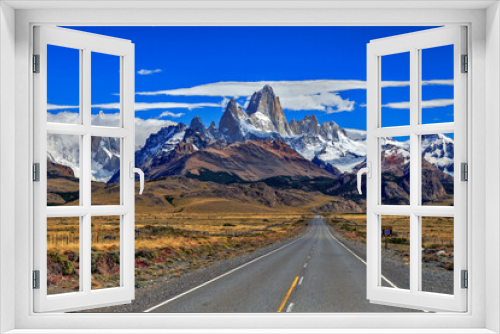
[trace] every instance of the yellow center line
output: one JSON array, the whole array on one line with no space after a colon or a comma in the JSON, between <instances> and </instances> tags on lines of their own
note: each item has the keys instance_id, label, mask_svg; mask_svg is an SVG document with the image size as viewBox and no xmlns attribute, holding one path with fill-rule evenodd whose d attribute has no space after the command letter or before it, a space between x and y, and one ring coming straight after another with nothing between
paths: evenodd
<instances>
[{"instance_id":1,"label":"yellow center line","mask_svg":"<svg viewBox=\"0 0 500 334\"><path fill-rule=\"evenodd\" d=\"M299 278L299 276L296 276L296 277L287 293L278 310L277 311L278 313L282 311L285 306L286 303L296 285Z\"/></svg>"}]
</instances>

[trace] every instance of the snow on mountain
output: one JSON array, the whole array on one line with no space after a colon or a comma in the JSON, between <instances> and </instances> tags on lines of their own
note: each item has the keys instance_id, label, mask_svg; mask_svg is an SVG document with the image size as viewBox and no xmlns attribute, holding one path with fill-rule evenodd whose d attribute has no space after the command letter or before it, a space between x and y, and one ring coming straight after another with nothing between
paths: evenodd
<instances>
[{"instance_id":1,"label":"snow on mountain","mask_svg":"<svg viewBox=\"0 0 500 334\"><path fill-rule=\"evenodd\" d=\"M187 128L183 123L179 123L176 125L163 128L158 132L150 136L147 140L143 148L137 151L135 155L136 165L140 165L151 159L153 157L157 157L162 156L175 149L176 145L180 143L184 138Z\"/></svg>"},{"instance_id":2,"label":"snow on mountain","mask_svg":"<svg viewBox=\"0 0 500 334\"><path fill-rule=\"evenodd\" d=\"M102 137L92 137L91 142L91 181L106 182L120 169L120 142L118 138ZM73 170L75 177L79 177L80 173L80 161L79 140L78 136L68 135L51 134L47 136L47 159L54 163L69 167Z\"/></svg>"},{"instance_id":3,"label":"snow on mountain","mask_svg":"<svg viewBox=\"0 0 500 334\"><path fill-rule=\"evenodd\" d=\"M366 131L354 129L343 129L332 121L320 124L314 114L306 117L300 121L293 120L285 126L286 119L280 104L271 87L265 85L263 89L253 94L246 111L233 100L229 103L225 112L221 119L220 130L228 142L271 138L282 140L308 160L320 161L324 164L330 164L343 172L353 172L356 165L366 161ZM448 174L453 174L453 139L442 135L435 135L431 136L423 136L422 153L426 160ZM385 154L399 154L404 156L405 160L409 159L409 141L402 141L392 138L385 138L384 147L394 146Z\"/></svg>"},{"instance_id":4,"label":"snow on mountain","mask_svg":"<svg viewBox=\"0 0 500 334\"><path fill-rule=\"evenodd\" d=\"M91 142L92 151L91 156L91 177L93 181L104 182L108 182L115 173L119 170L120 142L118 138L98 137L92 137ZM68 135L49 134L47 137L47 156L48 160L54 163L69 167L72 169L76 177L80 176L79 159L79 141L78 136ZM177 123L165 120L160 120L152 119L144 120L135 118L136 132L136 148L140 148L151 134L156 132L166 126ZM116 113L106 114L101 111L100 113L91 115L91 124L94 126L106 126L115 127L119 125L120 121L120 114ZM63 111L55 114L47 113L47 122L77 124L79 121L79 114L73 112Z\"/></svg>"},{"instance_id":5,"label":"snow on mountain","mask_svg":"<svg viewBox=\"0 0 500 334\"><path fill-rule=\"evenodd\" d=\"M120 141L118 138L104 137L92 137L91 142L91 177L92 181L104 182L108 182L115 173L120 170Z\"/></svg>"},{"instance_id":6,"label":"snow on mountain","mask_svg":"<svg viewBox=\"0 0 500 334\"><path fill-rule=\"evenodd\" d=\"M298 121L294 120L288 123L281 107L279 100L275 95L271 87L265 85L263 89L253 94L246 112L234 99L230 101L221 119L219 130L229 143L247 140L270 139L281 139L308 160L312 160L316 157L323 162L331 164L344 172L353 170L354 166L363 161L366 156L365 132L358 130L351 130L345 131L332 121L320 124L314 114Z\"/></svg>"},{"instance_id":7,"label":"snow on mountain","mask_svg":"<svg viewBox=\"0 0 500 334\"><path fill-rule=\"evenodd\" d=\"M422 136L422 141L421 145L422 149L422 155L427 161L435 166L444 172L450 175L454 175L454 140L451 138L443 134L435 134L433 135L426 135Z\"/></svg>"},{"instance_id":8,"label":"snow on mountain","mask_svg":"<svg viewBox=\"0 0 500 334\"><path fill-rule=\"evenodd\" d=\"M366 131L357 129L352 129L344 128L343 130L347 137L348 137L353 140L360 141L366 140Z\"/></svg>"},{"instance_id":9,"label":"snow on mountain","mask_svg":"<svg viewBox=\"0 0 500 334\"><path fill-rule=\"evenodd\" d=\"M47 137L47 159L51 162L69 167L73 170L75 177L79 177L79 157L80 159L79 150L79 140L78 136L74 136L54 134L49 134Z\"/></svg>"},{"instance_id":10,"label":"snow on mountain","mask_svg":"<svg viewBox=\"0 0 500 334\"><path fill-rule=\"evenodd\" d=\"M386 145L384 151L383 149L383 154L384 158L389 158L395 156L402 157L403 159L403 163L406 164L410 161L410 152L407 150L401 147L393 145Z\"/></svg>"}]
</instances>

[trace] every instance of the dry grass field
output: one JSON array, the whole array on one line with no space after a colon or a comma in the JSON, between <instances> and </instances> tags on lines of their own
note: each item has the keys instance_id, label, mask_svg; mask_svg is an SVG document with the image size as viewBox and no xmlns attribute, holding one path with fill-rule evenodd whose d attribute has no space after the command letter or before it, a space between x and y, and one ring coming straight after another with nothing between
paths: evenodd
<instances>
[{"instance_id":1,"label":"dry grass field","mask_svg":"<svg viewBox=\"0 0 500 334\"><path fill-rule=\"evenodd\" d=\"M297 235L305 229L305 223L312 215L286 213L244 213L225 214L219 213L210 214L192 213L136 213L135 238L136 287L144 286L152 281L167 280L171 277L181 275L186 272L275 243ZM48 222L47 247L48 269L48 294L79 291L79 218L50 218ZM92 288L97 289L118 286L120 262L119 245L119 234L120 222L119 217L92 217Z\"/></svg>"}]
</instances>

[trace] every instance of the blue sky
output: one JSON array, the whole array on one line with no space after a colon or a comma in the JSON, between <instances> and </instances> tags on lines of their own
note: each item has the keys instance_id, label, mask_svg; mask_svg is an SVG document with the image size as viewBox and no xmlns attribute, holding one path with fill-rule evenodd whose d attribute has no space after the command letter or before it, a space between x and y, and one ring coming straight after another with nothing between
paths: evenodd
<instances>
[{"instance_id":1,"label":"blue sky","mask_svg":"<svg viewBox=\"0 0 500 334\"><path fill-rule=\"evenodd\" d=\"M261 86L255 82L279 82L272 85L281 100L287 119L299 119L314 113L321 122L333 120L343 127L361 129L366 129L366 92L363 85L366 79L366 44L371 40L421 30L429 27L70 27L79 30L132 40L136 47L136 117L143 119L160 119L188 123L196 115L200 115L207 126L212 120L218 124L226 100L236 95L238 102L244 105L251 93ZM73 106L78 104L78 51L52 47L49 51L48 105ZM92 104L101 106L92 109L94 114L102 110L107 113L116 113L108 104L118 102L119 78L119 60L114 56L94 54L92 58ZM427 107L422 110L423 123L453 121L453 106L449 102L453 97L453 86L448 83L423 85L422 95ZM382 126L406 125L409 121L409 112L405 104L409 99L409 86L397 85L382 89ZM449 61L453 51L451 46L422 51L422 80L453 80L453 65ZM385 56L382 60L382 81L409 81L408 54ZM54 107L51 113L74 109Z\"/></svg>"}]
</instances>

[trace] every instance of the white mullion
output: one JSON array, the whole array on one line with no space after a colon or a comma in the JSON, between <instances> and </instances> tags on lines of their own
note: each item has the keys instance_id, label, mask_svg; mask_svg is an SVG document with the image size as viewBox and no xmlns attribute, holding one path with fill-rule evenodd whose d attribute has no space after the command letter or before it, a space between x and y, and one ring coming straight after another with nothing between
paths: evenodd
<instances>
[{"instance_id":1,"label":"white mullion","mask_svg":"<svg viewBox=\"0 0 500 334\"><path fill-rule=\"evenodd\" d=\"M92 126L90 129L92 136L106 137L110 137L123 138L129 136L131 132L127 129L115 127Z\"/></svg>"},{"instance_id":2,"label":"white mullion","mask_svg":"<svg viewBox=\"0 0 500 334\"><path fill-rule=\"evenodd\" d=\"M420 204L420 190L421 160L419 159L420 153L419 136L412 131L419 123L420 107L420 51L414 48L410 50L410 125L412 129L410 136L410 206L411 210L410 219L410 290L413 294L418 291L419 273L419 260L421 252L419 246L419 217L413 213L413 208Z\"/></svg>"},{"instance_id":3,"label":"white mullion","mask_svg":"<svg viewBox=\"0 0 500 334\"><path fill-rule=\"evenodd\" d=\"M131 209L121 205L113 205L107 206L104 205L100 206L92 206L89 208L81 206L52 206L46 208L46 212L48 217L73 217L84 216L90 212L93 216L122 215L128 213Z\"/></svg>"},{"instance_id":4,"label":"white mullion","mask_svg":"<svg viewBox=\"0 0 500 334\"><path fill-rule=\"evenodd\" d=\"M46 208L47 217L74 217L83 216L87 214L88 213L88 209L87 209L82 206L52 206Z\"/></svg>"},{"instance_id":5,"label":"white mullion","mask_svg":"<svg viewBox=\"0 0 500 334\"><path fill-rule=\"evenodd\" d=\"M367 155L367 161L371 163L371 178L367 178L366 198L367 202L367 250L366 254L367 258L367 299L374 299L374 293L380 285L381 277L381 253L379 237L380 216L374 213L373 208L380 204L380 177L379 173L380 161L380 151L378 138L374 135L374 131L381 125L380 108L381 81L380 73L381 59L372 52L373 44L368 44L367 49Z\"/></svg>"},{"instance_id":6,"label":"white mullion","mask_svg":"<svg viewBox=\"0 0 500 334\"><path fill-rule=\"evenodd\" d=\"M135 89L134 66L135 62L134 49L134 45L130 43L130 51L121 57L121 81L120 95L121 117L121 122L123 129L129 131L129 135L123 138L121 142L121 170L120 174L121 178L121 202L129 212L121 217L121 239L120 250L122 255L120 267L121 277L121 285L129 291L130 300L134 298L135 274L134 262L135 250L135 175L130 179L130 169L135 163L135 154L134 150L135 144Z\"/></svg>"},{"instance_id":7,"label":"white mullion","mask_svg":"<svg viewBox=\"0 0 500 334\"><path fill-rule=\"evenodd\" d=\"M90 211L93 217L94 216L101 216L120 215L127 214L130 210L131 209L122 205L101 205L99 206L91 206Z\"/></svg>"},{"instance_id":8,"label":"white mullion","mask_svg":"<svg viewBox=\"0 0 500 334\"><path fill-rule=\"evenodd\" d=\"M373 212L379 215L410 215L411 211L411 209L409 205L378 205L373 207Z\"/></svg>"},{"instance_id":9,"label":"white mullion","mask_svg":"<svg viewBox=\"0 0 500 334\"><path fill-rule=\"evenodd\" d=\"M81 136L89 132L89 127L82 125L73 124L55 123L48 123L47 126L47 133L51 134L70 135L79 135Z\"/></svg>"},{"instance_id":10,"label":"white mullion","mask_svg":"<svg viewBox=\"0 0 500 334\"><path fill-rule=\"evenodd\" d=\"M411 133L412 129L410 126L401 126L399 127L380 127L376 129L373 130L373 134L378 137L392 137L407 136Z\"/></svg>"},{"instance_id":11,"label":"white mullion","mask_svg":"<svg viewBox=\"0 0 500 334\"><path fill-rule=\"evenodd\" d=\"M83 136L83 143L82 147L83 155L83 160L80 164L83 194L81 203L88 212L82 217L83 225L83 234L81 238L82 252L80 255L80 263L81 267L80 274L83 278L83 292L90 294L91 290L91 217L89 210L91 203L91 134L88 130ZM82 120L83 126L90 128L91 124L91 52L89 48L83 49L83 64L82 87Z\"/></svg>"},{"instance_id":12,"label":"white mullion","mask_svg":"<svg viewBox=\"0 0 500 334\"><path fill-rule=\"evenodd\" d=\"M453 133L455 130L455 124L452 122L448 123L437 123L433 124L417 125L413 127L412 128L412 132L419 135L425 135L443 133Z\"/></svg>"},{"instance_id":13,"label":"white mullion","mask_svg":"<svg viewBox=\"0 0 500 334\"><path fill-rule=\"evenodd\" d=\"M467 307L467 289L461 289L460 282L460 271L468 269L467 256L467 191L468 183L472 182L472 177L471 168L469 164L469 182L462 182L459 175L459 167L462 162L468 162L467 151L467 74L461 72L461 54L467 54L467 47L466 38L467 32L465 27L461 27L455 43L454 50L454 118L456 129L455 133L454 160L455 169L454 192L454 204L456 212L454 220L454 293L456 298L462 298L461 306L464 311ZM469 273L469 278L474 274ZM470 66L468 71L471 72Z\"/></svg>"},{"instance_id":14,"label":"white mullion","mask_svg":"<svg viewBox=\"0 0 500 334\"><path fill-rule=\"evenodd\" d=\"M81 214L78 214L79 224L79 259L80 263L79 280L79 291L83 291L85 285L84 276L83 265L82 261L85 257L84 255L85 249L84 245L85 241L84 237L86 232L84 228L85 224L84 219L85 211ZM84 97L83 93L85 81L84 80L84 51L80 49L79 52L79 121L78 128L84 128L83 107ZM84 179L82 176L82 170L83 162L85 161L83 149L83 145L84 141L82 135L85 133L78 133L79 137L79 167L80 171L79 182L79 210L81 210L81 206L83 206L84 190ZM62 128L70 130L74 130L74 126L68 126L62 127L58 126L58 128ZM54 125L60 125L51 123L48 127L49 129ZM69 132L72 134L77 134L74 132ZM47 131L51 131L51 129Z\"/></svg>"},{"instance_id":15,"label":"white mullion","mask_svg":"<svg viewBox=\"0 0 500 334\"><path fill-rule=\"evenodd\" d=\"M33 218L34 240L35 243L33 249L34 270L40 270L40 289L34 290L34 306L35 312L43 311L44 301L47 295L47 218L46 214L47 204L47 134L46 130L47 120L47 46L39 27L35 27L34 32L34 53L40 54L40 73L33 75L34 89L33 91L34 95L34 151L33 162L40 164L40 182L33 183L33 195L34 213Z\"/></svg>"},{"instance_id":16,"label":"white mullion","mask_svg":"<svg viewBox=\"0 0 500 334\"><path fill-rule=\"evenodd\" d=\"M419 216L430 217L454 217L455 215L455 207L453 206L430 206L422 205L420 206L414 207L412 208L412 212Z\"/></svg>"},{"instance_id":17,"label":"white mullion","mask_svg":"<svg viewBox=\"0 0 500 334\"><path fill-rule=\"evenodd\" d=\"M92 136L109 137L113 137L122 138L130 135L130 131L127 129L112 127L107 127L84 125L71 124L57 123L47 123L47 133L53 134L70 135L84 135L90 132Z\"/></svg>"}]
</instances>

